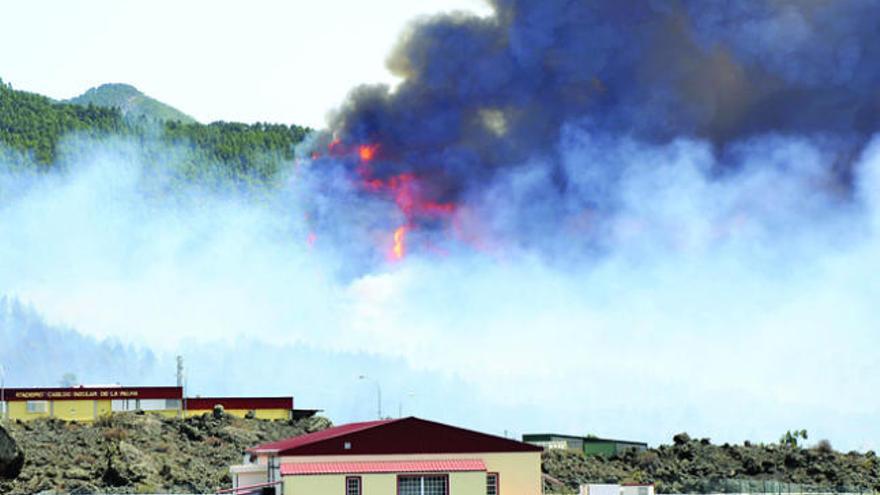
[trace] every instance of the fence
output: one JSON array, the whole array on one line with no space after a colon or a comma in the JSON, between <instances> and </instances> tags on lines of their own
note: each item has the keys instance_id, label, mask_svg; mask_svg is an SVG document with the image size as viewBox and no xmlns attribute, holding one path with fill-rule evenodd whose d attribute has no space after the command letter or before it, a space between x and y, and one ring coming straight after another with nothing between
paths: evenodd
<instances>
[{"instance_id":1,"label":"fence","mask_svg":"<svg viewBox=\"0 0 880 495\"><path fill-rule=\"evenodd\" d=\"M707 480L688 481L682 491L678 493L658 493L658 495L880 495L880 492L869 489L843 485L834 486L793 483L771 480L728 479L720 480ZM545 493L557 495L576 495L578 490L573 490L566 486L560 481L554 479L555 483L545 483Z\"/></svg>"},{"instance_id":2,"label":"fence","mask_svg":"<svg viewBox=\"0 0 880 495\"><path fill-rule=\"evenodd\" d=\"M793 483L774 480L734 479L725 479L723 480L706 480L687 483L692 486L686 488L685 493L696 494L769 494L784 495L791 494L798 495L807 494L824 495L828 494L849 495L864 495L877 493L869 489L843 485L834 486Z\"/></svg>"}]
</instances>

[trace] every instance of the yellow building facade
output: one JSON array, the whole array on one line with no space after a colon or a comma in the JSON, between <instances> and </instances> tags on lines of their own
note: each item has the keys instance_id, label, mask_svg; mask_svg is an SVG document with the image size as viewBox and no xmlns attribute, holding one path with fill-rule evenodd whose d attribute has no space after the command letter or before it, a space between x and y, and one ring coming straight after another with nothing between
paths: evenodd
<instances>
[{"instance_id":1,"label":"yellow building facade","mask_svg":"<svg viewBox=\"0 0 880 495\"><path fill-rule=\"evenodd\" d=\"M333 475L327 475L328 483L339 485L346 475L356 475L361 473L356 472L358 465L373 465L385 462L413 462L417 467L427 465L434 461L462 461L477 460L482 461L484 468L478 473L464 472L450 473L450 493L473 493L486 494L487 474L495 474L499 487L503 485L505 495L534 495L540 493L541 481L541 451L515 452L442 453L442 455L432 454L333 456L281 456L280 461L282 467L303 463L312 464L329 463L348 464L356 471ZM401 473L396 473L371 475L372 483L394 482L394 476ZM478 478L482 492L452 490L457 486L463 489ZM287 475L283 476L285 485L296 486L304 476ZM397 492L393 491L377 491L373 492L363 491L364 495ZM284 491L285 495L292 493L312 493L299 491ZM268 458L264 457L259 462L268 463ZM540 488L538 492L534 492L536 487Z\"/></svg>"},{"instance_id":2,"label":"yellow building facade","mask_svg":"<svg viewBox=\"0 0 880 495\"><path fill-rule=\"evenodd\" d=\"M4 388L0 396L5 417L9 419L26 421L41 418L55 418L68 421L89 422L114 412L141 410L173 417L179 416L182 393L182 387L129 387L114 386L110 387L31 388Z\"/></svg>"},{"instance_id":3,"label":"yellow building facade","mask_svg":"<svg viewBox=\"0 0 880 495\"><path fill-rule=\"evenodd\" d=\"M222 406L225 413L239 417L245 417L251 412L256 419L277 420L284 420L292 418L293 402L293 397L197 397L186 399L184 406L186 417L199 415L212 411L216 405Z\"/></svg>"},{"instance_id":4,"label":"yellow building facade","mask_svg":"<svg viewBox=\"0 0 880 495\"><path fill-rule=\"evenodd\" d=\"M142 411L167 417L190 417L212 412L216 405L224 406L224 413L240 417L251 416L260 419L274 420L289 419L295 414L292 397L233 397L183 398L183 387L130 387L112 386L108 387L37 388L10 388L0 389L0 411L6 419L26 421L41 418L54 418L69 421L89 422L114 412ZM300 416L315 414L315 410L299 411Z\"/></svg>"},{"instance_id":5,"label":"yellow building facade","mask_svg":"<svg viewBox=\"0 0 880 495\"><path fill-rule=\"evenodd\" d=\"M337 475L283 476L283 494L346 494L347 485L354 478L358 480L360 492L364 494L393 494L397 493L399 477L422 478L431 478L441 480L447 484L447 493L459 495L482 495L486 494L487 478L484 472L476 471L472 472L449 472L440 474L430 473L392 473ZM418 491L423 491L420 485Z\"/></svg>"},{"instance_id":6,"label":"yellow building facade","mask_svg":"<svg viewBox=\"0 0 880 495\"><path fill-rule=\"evenodd\" d=\"M277 495L500 495L536 495L541 493L541 448L512 440L416 418L397 419L343 425L318 432L258 446L249 450L250 463L230 467L234 486L226 492L243 495L268 486L273 487Z\"/></svg>"}]
</instances>

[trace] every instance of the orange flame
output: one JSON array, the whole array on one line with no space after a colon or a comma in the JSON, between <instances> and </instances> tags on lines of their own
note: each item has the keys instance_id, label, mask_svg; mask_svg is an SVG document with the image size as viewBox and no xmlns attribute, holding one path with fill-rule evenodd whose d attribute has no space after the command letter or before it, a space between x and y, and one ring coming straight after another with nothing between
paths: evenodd
<instances>
[{"instance_id":1,"label":"orange flame","mask_svg":"<svg viewBox=\"0 0 880 495\"><path fill-rule=\"evenodd\" d=\"M407 230L405 226L399 226L395 231L393 237L393 245L392 249L391 256L393 260L401 260L405 255L405 235Z\"/></svg>"},{"instance_id":2,"label":"orange flame","mask_svg":"<svg viewBox=\"0 0 880 495\"><path fill-rule=\"evenodd\" d=\"M378 145L362 145L358 147L358 155L361 160L362 161L366 162L370 161L374 158Z\"/></svg>"}]
</instances>

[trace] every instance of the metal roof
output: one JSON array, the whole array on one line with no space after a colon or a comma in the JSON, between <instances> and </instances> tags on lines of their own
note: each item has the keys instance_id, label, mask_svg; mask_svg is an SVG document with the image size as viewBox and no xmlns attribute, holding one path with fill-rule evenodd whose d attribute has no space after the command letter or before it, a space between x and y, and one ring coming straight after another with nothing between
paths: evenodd
<instances>
[{"instance_id":1,"label":"metal roof","mask_svg":"<svg viewBox=\"0 0 880 495\"><path fill-rule=\"evenodd\" d=\"M580 440L589 443L616 443L638 445L643 445L647 446L647 443L638 441L621 440L588 436L581 436L564 434L548 433L531 433L531 434L522 434L524 441L538 441L536 437L551 437Z\"/></svg>"},{"instance_id":2,"label":"metal roof","mask_svg":"<svg viewBox=\"0 0 880 495\"><path fill-rule=\"evenodd\" d=\"M378 461L287 463L281 465L281 475L330 474L396 473L462 472L471 471L486 471L486 467L483 461L478 459L440 459L436 460L402 461Z\"/></svg>"},{"instance_id":3,"label":"metal roof","mask_svg":"<svg viewBox=\"0 0 880 495\"><path fill-rule=\"evenodd\" d=\"M248 450L249 452L260 453L272 453L292 450L298 447L311 444L325 440L327 440L392 422L397 420L378 420L346 424L307 434L264 444L259 445Z\"/></svg>"},{"instance_id":4,"label":"metal roof","mask_svg":"<svg viewBox=\"0 0 880 495\"><path fill-rule=\"evenodd\" d=\"M289 456L334 455L368 455L514 452L540 452L543 448L518 441L412 417L346 424L317 432L256 446L247 451L254 453Z\"/></svg>"}]
</instances>

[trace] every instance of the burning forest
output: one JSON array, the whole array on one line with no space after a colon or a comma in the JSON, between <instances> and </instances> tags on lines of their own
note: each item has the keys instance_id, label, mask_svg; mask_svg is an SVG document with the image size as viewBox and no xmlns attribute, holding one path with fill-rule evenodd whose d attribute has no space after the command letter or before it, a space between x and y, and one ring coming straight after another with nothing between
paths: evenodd
<instances>
[{"instance_id":1,"label":"burning forest","mask_svg":"<svg viewBox=\"0 0 880 495\"><path fill-rule=\"evenodd\" d=\"M388 59L388 67L401 81L395 86L364 86L354 90L345 104L331 116L330 128L311 143L312 169L341 161L357 192L377 196L395 204L399 219L387 225L384 246L390 260L402 258L407 240L423 235L431 238L411 242L413 249L425 253L448 252L450 240L473 247L490 245L542 250L562 232L571 245L600 253L621 212L621 192L634 172L625 155L637 148L654 155L684 145L700 148L699 172L710 183L724 184L756 171L778 173L785 183L808 181L811 195L842 207L854 200L858 171L855 166L878 127L877 68L870 61L880 42L869 22L878 8L869 2L771 1L708 7L701 2L542 2L492 1L494 16L442 15L413 23ZM511 197L496 198L511 215L498 230L497 211L485 211L488 191L496 184L530 174L534 184ZM751 153L761 148L761 156L792 145L809 148L821 163L804 172L800 156L757 165ZM764 222L740 205L714 221L719 237L740 222ZM664 165L659 157L641 165L649 174ZM605 148L601 155L583 155L583 148Z\"/></svg>"}]
</instances>

